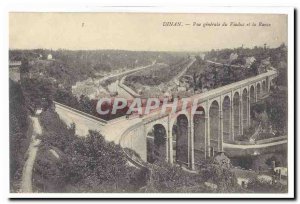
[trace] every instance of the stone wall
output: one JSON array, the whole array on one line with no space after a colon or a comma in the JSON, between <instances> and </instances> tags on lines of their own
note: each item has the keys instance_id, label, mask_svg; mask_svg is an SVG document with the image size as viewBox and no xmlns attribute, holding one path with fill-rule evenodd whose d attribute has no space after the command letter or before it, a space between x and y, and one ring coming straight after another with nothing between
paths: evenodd
<instances>
[{"instance_id":1,"label":"stone wall","mask_svg":"<svg viewBox=\"0 0 300 204\"><path fill-rule=\"evenodd\" d=\"M70 124L74 123L76 127L76 134L79 136L85 136L88 134L89 130L95 130L101 132L105 124L105 121L102 121L102 120L95 117L82 112L71 108L62 104L55 102L55 109L59 116L61 120L65 122L68 125L72 125Z\"/></svg>"}]
</instances>

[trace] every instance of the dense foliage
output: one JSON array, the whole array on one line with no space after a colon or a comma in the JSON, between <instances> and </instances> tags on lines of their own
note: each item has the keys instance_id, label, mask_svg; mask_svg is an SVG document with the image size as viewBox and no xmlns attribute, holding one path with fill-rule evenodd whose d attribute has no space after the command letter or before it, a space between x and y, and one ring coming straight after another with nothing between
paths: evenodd
<instances>
[{"instance_id":1,"label":"dense foliage","mask_svg":"<svg viewBox=\"0 0 300 204\"><path fill-rule=\"evenodd\" d=\"M205 53L205 59L204 60L199 57L197 57L197 61L191 66L187 72L187 74L193 77L193 81L189 81L193 86L196 91L203 88L209 89L216 88L222 86L254 76L260 73L265 71L268 67L272 66L278 70L279 74L278 81L278 85L286 85L287 77L287 48L283 43L280 47L276 48L271 48L255 47L251 49L249 48L242 48L242 47L233 49L213 50L209 52ZM252 57L256 60L248 65L250 66L246 66L246 59ZM219 62L223 64L217 64L209 63L205 61L205 60L212 60L210 61ZM231 54L237 54L237 59L231 59Z\"/></svg>"},{"instance_id":2,"label":"dense foliage","mask_svg":"<svg viewBox=\"0 0 300 204\"><path fill-rule=\"evenodd\" d=\"M56 79L61 84L67 87L70 87L78 81L84 80L90 77L95 77L95 74L100 73L106 73L122 68L131 69L135 67L152 64L155 61L169 64L173 61L176 61L179 56L182 56L182 53L155 52L114 50L80 50L76 51L66 50L54 50L37 49L33 50L10 50L9 57L11 61L17 60L20 61L25 58L33 62L30 66L33 72L42 73L47 76ZM51 60L47 60L48 54L51 54L53 58Z\"/></svg>"},{"instance_id":3,"label":"dense foliage","mask_svg":"<svg viewBox=\"0 0 300 204\"><path fill-rule=\"evenodd\" d=\"M119 145L104 140L103 136L97 132L91 131L87 137L80 137L76 136L74 126L68 127L61 121L55 112L48 110L41 115L41 121L43 128L42 143L42 147L39 152L37 161L35 165L35 180L38 191L53 192L127 192L136 191L140 186L146 176L141 176L144 172L128 165L127 160L123 151ZM60 157L55 159L51 154L50 150L55 151Z\"/></svg>"},{"instance_id":4,"label":"dense foliage","mask_svg":"<svg viewBox=\"0 0 300 204\"><path fill-rule=\"evenodd\" d=\"M213 159L204 161L198 171L193 172L186 170L181 167L177 165L172 165L163 161L158 161L153 164L149 165L150 172L148 180L146 186L141 189L142 192L164 192L173 193L177 192L184 193L190 193L229 192L240 192L241 190L237 184L235 174L231 172L231 168L230 161L226 156L221 155Z\"/></svg>"},{"instance_id":5,"label":"dense foliage","mask_svg":"<svg viewBox=\"0 0 300 204\"><path fill-rule=\"evenodd\" d=\"M205 58L213 61L216 60L223 63L240 64L241 64L245 63L244 58L247 57L255 57L256 61L260 63L263 60L270 57L270 61L273 66L276 67L283 61L287 62L287 48L285 44L282 44L282 45L276 48L270 48L266 46L262 47L254 46L256 47L250 48L246 48L242 47L231 49L214 50L214 49L206 53L205 54ZM238 56L236 59L232 60L231 61L230 56L233 52L238 54Z\"/></svg>"},{"instance_id":6,"label":"dense foliage","mask_svg":"<svg viewBox=\"0 0 300 204\"><path fill-rule=\"evenodd\" d=\"M63 123L55 112L49 110L42 113L40 120L43 127L42 143L34 169L34 178L36 190L42 192L143 192L234 192L237 188L234 175L230 170L231 167L226 159L216 157L214 160L208 161L202 166L200 171L195 173L187 171L176 165L171 165L163 161L158 161L144 169L137 169L127 164L127 159L121 147L111 142L106 142L103 137L97 132L91 131L87 137L77 137L73 125L69 127ZM204 185L205 181L217 186L217 189Z\"/></svg>"},{"instance_id":7,"label":"dense foliage","mask_svg":"<svg viewBox=\"0 0 300 204\"><path fill-rule=\"evenodd\" d=\"M28 108L32 110L39 108L47 109L52 104L53 96L55 89L50 81L46 79L42 78L32 78L30 79L24 80L22 83L22 88L26 102Z\"/></svg>"},{"instance_id":8,"label":"dense foliage","mask_svg":"<svg viewBox=\"0 0 300 204\"><path fill-rule=\"evenodd\" d=\"M25 99L20 85L10 80L9 83L9 125L10 155L10 186L12 191L17 191L21 175L22 170L25 160L25 154L28 148L30 141L31 137L30 132L31 126L28 119L28 112L25 103Z\"/></svg>"},{"instance_id":9,"label":"dense foliage","mask_svg":"<svg viewBox=\"0 0 300 204\"><path fill-rule=\"evenodd\" d=\"M286 193L288 192L287 185L284 185L279 182L273 183L268 182L266 181L262 181L256 178L251 180L250 181L247 186L247 188L251 191L255 193Z\"/></svg>"},{"instance_id":10,"label":"dense foliage","mask_svg":"<svg viewBox=\"0 0 300 204\"><path fill-rule=\"evenodd\" d=\"M102 115L98 114L96 109L98 100L94 99L91 99L86 96L82 95L78 98L72 94L71 90L69 89L64 89L58 88L60 89L57 89L53 97L55 101L81 111L97 117L106 120L111 120L117 118L121 116L124 116L128 109L128 106L123 109L121 109L117 110L116 114L111 114L112 107L113 101L109 104L103 104L102 110L109 110L109 113L107 114Z\"/></svg>"},{"instance_id":11,"label":"dense foliage","mask_svg":"<svg viewBox=\"0 0 300 204\"><path fill-rule=\"evenodd\" d=\"M195 91L204 89L208 89L208 90L220 87L221 86L227 85L234 82L240 81L253 76L257 75L257 71L252 68L247 68L241 67L237 68L230 65L225 65L213 64L205 61L199 58L198 57L196 61L187 72L188 75L192 76L193 80L189 82Z\"/></svg>"},{"instance_id":12,"label":"dense foliage","mask_svg":"<svg viewBox=\"0 0 300 204\"><path fill-rule=\"evenodd\" d=\"M132 87L137 88L134 84L156 86L169 80L177 74L188 61L182 53L174 54L157 52L103 51L74 51L60 50L56 51L44 50L25 51L15 50L10 52L10 60L22 60L21 72L27 76L21 80L23 86L10 81L10 174L11 188L15 191L30 140L30 125L28 121L28 109L33 111L39 108L45 109L40 118L43 129L42 141L34 168L34 182L36 191L45 192L201 192L237 192L241 190L237 185L235 176L225 158L204 161L197 172L192 172L175 165L171 165L159 160L150 165L145 169L138 169L129 165L122 148L114 143L105 141L103 136L97 132L91 131L87 137L76 137L74 125L68 126L62 122L57 114L51 109L53 100L90 114L98 116L95 112L95 103L86 96L76 97L72 94L70 86L76 82L93 76L99 72L109 72L121 67L130 68L153 63L156 59L156 67L127 77ZM261 62L267 58L279 71L279 80L275 83L279 86L286 86L283 90L276 87L269 98L261 103L254 106L252 110L260 115L264 114L268 117L258 117L264 126L273 125L279 135L286 134L287 111L286 74L286 48L284 44L278 48L228 49L208 52L206 58L228 64L226 65L217 65L208 63L199 57L186 73L191 76L191 86L196 90L216 88L245 78L259 73ZM259 183L254 179L249 185L249 189L254 192L258 192L262 189L271 188L269 184ZM258 60L248 68L234 69L231 65L245 65L245 57L254 57ZM271 191L278 192L284 191L284 187L277 183ZM228 61L233 51L239 54L237 59ZM47 60L46 57L50 52L53 56L54 60ZM28 77L29 72L35 73L34 77ZM117 113L114 117L120 117ZM248 131L253 133L253 129Z\"/></svg>"},{"instance_id":13,"label":"dense foliage","mask_svg":"<svg viewBox=\"0 0 300 204\"><path fill-rule=\"evenodd\" d=\"M272 91L270 95L267 99L256 104L251 107L251 113L252 113L251 117L256 125L260 124L264 130L271 128L275 131L275 135L282 136L287 134L287 128L288 108L286 91L277 89ZM259 137L262 138L262 135Z\"/></svg>"}]
</instances>

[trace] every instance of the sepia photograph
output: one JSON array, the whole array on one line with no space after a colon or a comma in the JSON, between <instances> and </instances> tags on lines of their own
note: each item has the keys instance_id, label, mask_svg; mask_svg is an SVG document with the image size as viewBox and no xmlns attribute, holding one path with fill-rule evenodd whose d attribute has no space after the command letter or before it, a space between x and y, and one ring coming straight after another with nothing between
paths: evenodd
<instances>
[{"instance_id":1,"label":"sepia photograph","mask_svg":"<svg viewBox=\"0 0 300 204\"><path fill-rule=\"evenodd\" d=\"M194 197L243 196L255 197L259 194L268 197L284 196L293 191L290 187L294 181L294 167L293 152L294 130L288 119L292 117L289 96L294 85L289 74L294 69L289 57L295 51L290 47L289 28L295 26L288 23L294 14L285 10L281 12L245 12L62 12L9 12L9 57L8 62L9 86L9 191L15 197L42 195L46 197L50 194L54 197L62 195L92 195L99 198L115 194L120 197L125 196Z\"/></svg>"}]
</instances>

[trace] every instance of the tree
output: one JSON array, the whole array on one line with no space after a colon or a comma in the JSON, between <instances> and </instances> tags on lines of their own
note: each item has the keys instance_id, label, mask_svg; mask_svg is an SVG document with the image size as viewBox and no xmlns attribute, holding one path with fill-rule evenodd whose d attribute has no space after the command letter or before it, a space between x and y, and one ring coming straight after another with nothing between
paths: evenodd
<instances>
[{"instance_id":1,"label":"tree","mask_svg":"<svg viewBox=\"0 0 300 204\"><path fill-rule=\"evenodd\" d=\"M149 171L147 185L140 190L143 192L159 192L172 193L177 192L181 193L186 192L195 192L199 193L212 192L240 192L236 179L235 174L231 172L231 167L230 160L226 156L222 155L218 159L214 160L205 161L202 165L198 172L193 173L185 170L177 165L172 165L164 161L156 161L154 164L148 165ZM213 189L208 187L203 184L206 182L211 182L217 185L217 189Z\"/></svg>"},{"instance_id":2,"label":"tree","mask_svg":"<svg viewBox=\"0 0 300 204\"><path fill-rule=\"evenodd\" d=\"M95 131L90 131L86 137L77 137L75 134L75 126L69 127L61 121L59 117L55 112L48 110L41 114L41 123L43 127L43 134L40 139L43 140L41 144L44 151L43 156L38 159L39 162L35 168L39 170L37 172L40 178L48 178L39 186L44 186L46 192L56 190L59 192L63 191L68 192L72 191L77 192L129 192L136 191L144 184L142 179L138 181L136 177L142 177L143 171L128 165L126 156L122 148L112 142L107 142L102 135ZM63 160L57 161L49 160L47 154L50 149L55 149ZM55 166L54 170L49 171L51 164ZM49 181L52 185L46 185Z\"/></svg>"},{"instance_id":3,"label":"tree","mask_svg":"<svg viewBox=\"0 0 300 204\"><path fill-rule=\"evenodd\" d=\"M204 178L205 181L208 181L213 183L217 185L217 191L222 193L229 192L237 192L238 190L238 186L237 181L235 175L231 170L232 166L229 159L224 155L222 154L217 156L212 160L209 160L205 162L200 172L200 173Z\"/></svg>"},{"instance_id":4,"label":"tree","mask_svg":"<svg viewBox=\"0 0 300 204\"><path fill-rule=\"evenodd\" d=\"M149 174L147 184L145 187L141 189L141 191L146 192L161 192L166 193L177 192L181 192L183 188L184 189L189 188L187 187L197 186L202 183L201 178L197 174L193 174L185 171L180 167L176 165L171 166L173 165L167 163L163 161L158 161L154 163L155 164L149 166Z\"/></svg>"},{"instance_id":5,"label":"tree","mask_svg":"<svg viewBox=\"0 0 300 204\"><path fill-rule=\"evenodd\" d=\"M251 64L250 69L253 75L255 76L259 74L259 68L260 62L257 60L256 60Z\"/></svg>"},{"instance_id":6,"label":"tree","mask_svg":"<svg viewBox=\"0 0 300 204\"><path fill-rule=\"evenodd\" d=\"M53 146L59 149L64 152L65 152L68 147L76 138L75 131L75 126L74 124L69 127L62 121L60 119L58 114L53 110L49 109L50 110L45 111L40 115L40 119L43 130L43 136L41 136L42 141L42 145L50 147Z\"/></svg>"},{"instance_id":7,"label":"tree","mask_svg":"<svg viewBox=\"0 0 300 204\"><path fill-rule=\"evenodd\" d=\"M29 73L30 69L29 62L27 58L23 57L21 61L20 72L21 76L23 74Z\"/></svg>"},{"instance_id":8,"label":"tree","mask_svg":"<svg viewBox=\"0 0 300 204\"><path fill-rule=\"evenodd\" d=\"M93 105L92 102L87 96L81 95L79 101L80 110L86 113L93 114L91 115L95 114L96 106Z\"/></svg>"},{"instance_id":9,"label":"tree","mask_svg":"<svg viewBox=\"0 0 300 204\"><path fill-rule=\"evenodd\" d=\"M52 105L53 97L53 93L55 92L53 84L50 81L43 78L33 78L29 79L29 78L22 82L22 88L26 103L27 108L28 108L33 111L37 108L42 108L46 109L50 107Z\"/></svg>"},{"instance_id":10,"label":"tree","mask_svg":"<svg viewBox=\"0 0 300 204\"><path fill-rule=\"evenodd\" d=\"M73 95L71 90L69 89L62 89L58 88L53 97L55 101L66 105L76 109L79 109L79 103L76 97L76 96Z\"/></svg>"},{"instance_id":11,"label":"tree","mask_svg":"<svg viewBox=\"0 0 300 204\"><path fill-rule=\"evenodd\" d=\"M112 188L116 191L124 190L128 187L128 180L133 169L126 166L127 160L120 146L116 145L113 142L107 143L104 139L98 132L91 131L89 135L85 138L75 140L67 151L69 155L72 155L72 160L70 160L71 171L70 174L72 175L71 182L78 183L83 179L88 179L93 178L97 180L99 185L107 185L108 188Z\"/></svg>"},{"instance_id":12,"label":"tree","mask_svg":"<svg viewBox=\"0 0 300 204\"><path fill-rule=\"evenodd\" d=\"M270 120L271 123L274 127L276 129L280 132L283 133L285 132L287 125L287 118L288 110L287 99L285 93L280 93L278 92L273 94L267 99L266 104L266 111Z\"/></svg>"},{"instance_id":13,"label":"tree","mask_svg":"<svg viewBox=\"0 0 300 204\"><path fill-rule=\"evenodd\" d=\"M30 124L28 118L28 111L25 105L25 99L21 88L19 84L9 79L9 140L10 162L10 187L12 192L16 192L18 189L18 187L21 176L22 169L25 161L25 153L28 149L31 137L30 132L28 135L27 133L30 128Z\"/></svg>"}]
</instances>

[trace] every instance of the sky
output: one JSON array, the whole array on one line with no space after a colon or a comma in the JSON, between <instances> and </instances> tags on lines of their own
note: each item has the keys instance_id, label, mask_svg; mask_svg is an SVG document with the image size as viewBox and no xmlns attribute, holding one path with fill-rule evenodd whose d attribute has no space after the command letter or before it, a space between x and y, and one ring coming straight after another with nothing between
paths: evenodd
<instances>
[{"instance_id":1,"label":"sky","mask_svg":"<svg viewBox=\"0 0 300 204\"><path fill-rule=\"evenodd\" d=\"M244 47L263 46L264 43L271 47L277 47L283 43L287 43L287 15L273 14L187 14L132 13L10 13L9 18L9 49L33 49L37 48L52 49L87 50L104 49L138 50L149 51L207 51L213 49L234 48L244 45ZM181 22L182 26L163 26L163 22ZM210 26L202 27L206 23L220 23L220 26ZM243 24L245 26L230 26L231 22ZM270 25L268 26L259 26L259 22ZM194 22L202 25L200 26L193 26ZM222 26L225 21L228 26ZM252 26L254 22L257 26Z\"/></svg>"}]
</instances>

